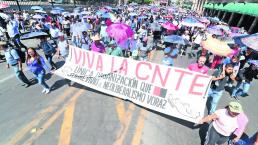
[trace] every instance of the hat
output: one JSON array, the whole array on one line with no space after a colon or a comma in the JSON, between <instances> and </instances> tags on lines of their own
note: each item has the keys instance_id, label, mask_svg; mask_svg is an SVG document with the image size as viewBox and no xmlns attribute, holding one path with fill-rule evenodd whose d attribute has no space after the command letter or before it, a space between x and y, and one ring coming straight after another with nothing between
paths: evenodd
<instances>
[{"instance_id":1,"label":"hat","mask_svg":"<svg viewBox=\"0 0 258 145\"><path fill-rule=\"evenodd\" d=\"M229 108L231 112L238 113L242 113L243 112L242 107L242 105L240 103L236 102L230 102L229 104Z\"/></svg>"},{"instance_id":2,"label":"hat","mask_svg":"<svg viewBox=\"0 0 258 145\"><path fill-rule=\"evenodd\" d=\"M95 35L92 37L90 38L94 41L100 40L100 36L98 35L99 34Z\"/></svg>"},{"instance_id":3,"label":"hat","mask_svg":"<svg viewBox=\"0 0 258 145\"><path fill-rule=\"evenodd\" d=\"M8 42L2 41L0 41L0 45L6 45L7 43Z\"/></svg>"}]
</instances>

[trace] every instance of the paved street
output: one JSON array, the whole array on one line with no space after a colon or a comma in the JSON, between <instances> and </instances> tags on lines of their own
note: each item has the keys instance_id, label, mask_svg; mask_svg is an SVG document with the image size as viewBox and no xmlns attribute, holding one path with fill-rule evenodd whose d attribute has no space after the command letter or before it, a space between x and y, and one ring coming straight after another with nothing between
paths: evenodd
<instances>
[{"instance_id":1,"label":"paved street","mask_svg":"<svg viewBox=\"0 0 258 145\"><path fill-rule=\"evenodd\" d=\"M42 87L36 84L26 89L18 83L11 69L7 70L4 63L0 63L0 98L1 102L0 109L0 145L198 145L201 143L200 134L203 130L186 121L145 109L130 102L119 99L114 96L110 96L75 83L69 86L64 79L54 75L47 75L47 82L52 88L52 92L46 96L41 93ZM258 129L258 111L257 107L258 97L256 97L258 82L254 81L250 91L250 96L241 99L240 101L250 121L246 133L251 135ZM181 57L179 56L175 63L177 67L185 67L190 63L194 60L188 60L185 56ZM226 91L219 103L219 108L224 107L231 99ZM162 51L157 51L154 55L152 62L161 63ZM33 75L26 70L27 77L33 80ZM25 45L36 45L34 40L32 44L26 41Z\"/></svg>"}]
</instances>

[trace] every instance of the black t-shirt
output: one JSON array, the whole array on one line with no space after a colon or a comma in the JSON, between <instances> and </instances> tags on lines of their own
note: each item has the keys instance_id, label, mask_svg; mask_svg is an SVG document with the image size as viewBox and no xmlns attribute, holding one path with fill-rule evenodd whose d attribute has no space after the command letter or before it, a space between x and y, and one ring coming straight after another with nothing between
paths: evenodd
<instances>
[{"instance_id":1,"label":"black t-shirt","mask_svg":"<svg viewBox=\"0 0 258 145\"><path fill-rule=\"evenodd\" d=\"M161 39L161 31L153 31L153 39Z\"/></svg>"},{"instance_id":2,"label":"black t-shirt","mask_svg":"<svg viewBox=\"0 0 258 145\"><path fill-rule=\"evenodd\" d=\"M226 89L224 88L227 82L228 82L230 78L227 74L223 79L215 81L212 82L211 87L211 88L217 90L215 91L220 91ZM218 77L221 73L221 70L216 70L213 74L212 76Z\"/></svg>"}]
</instances>

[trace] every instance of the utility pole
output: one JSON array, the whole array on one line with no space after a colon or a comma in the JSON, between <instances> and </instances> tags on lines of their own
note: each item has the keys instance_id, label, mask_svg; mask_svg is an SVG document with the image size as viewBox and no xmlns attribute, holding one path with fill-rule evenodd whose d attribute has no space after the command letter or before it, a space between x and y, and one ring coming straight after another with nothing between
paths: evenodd
<instances>
[{"instance_id":1,"label":"utility pole","mask_svg":"<svg viewBox=\"0 0 258 145\"><path fill-rule=\"evenodd\" d=\"M21 11L21 8L18 0L16 0L16 1L19 11Z\"/></svg>"},{"instance_id":2,"label":"utility pole","mask_svg":"<svg viewBox=\"0 0 258 145\"><path fill-rule=\"evenodd\" d=\"M53 0L50 1L52 2L50 2L52 6L53 9L54 7L54 3L56 2L53 2Z\"/></svg>"}]
</instances>

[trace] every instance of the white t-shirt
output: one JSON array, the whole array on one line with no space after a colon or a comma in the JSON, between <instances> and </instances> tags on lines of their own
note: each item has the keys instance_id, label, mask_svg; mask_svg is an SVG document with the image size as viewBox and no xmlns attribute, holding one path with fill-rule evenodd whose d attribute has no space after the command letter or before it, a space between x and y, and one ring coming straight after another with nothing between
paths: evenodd
<instances>
[{"instance_id":1,"label":"white t-shirt","mask_svg":"<svg viewBox=\"0 0 258 145\"><path fill-rule=\"evenodd\" d=\"M53 38L57 38L59 35L60 30L57 28L50 28L50 33Z\"/></svg>"},{"instance_id":2,"label":"white t-shirt","mask_svg":"<svg viewBox=\"0 0 258 145\"><path fill-rule=\"evenodd\" d=\"M59 41L58 44L58 48L59 46L61 56L65 56L68 55L69 52L67 48L68 46L67 41L65 40L63 41Z\"/></svg>"},{"instance_id":3,"label":"white t-shirt","mask_svg":"<svg viewBox=\"0 0 258 145\"><path fill-rule=\"evenodd\" d=\"M232 132L233 132L238 128L237 117L233 117L228 114L228 110L226 109L220 109L216 111L215 110L215 114L219 117L214 121L213 122L213 126L215 130L219 133L224 136L230 136Z\"/></svg>"}]
</instances>

